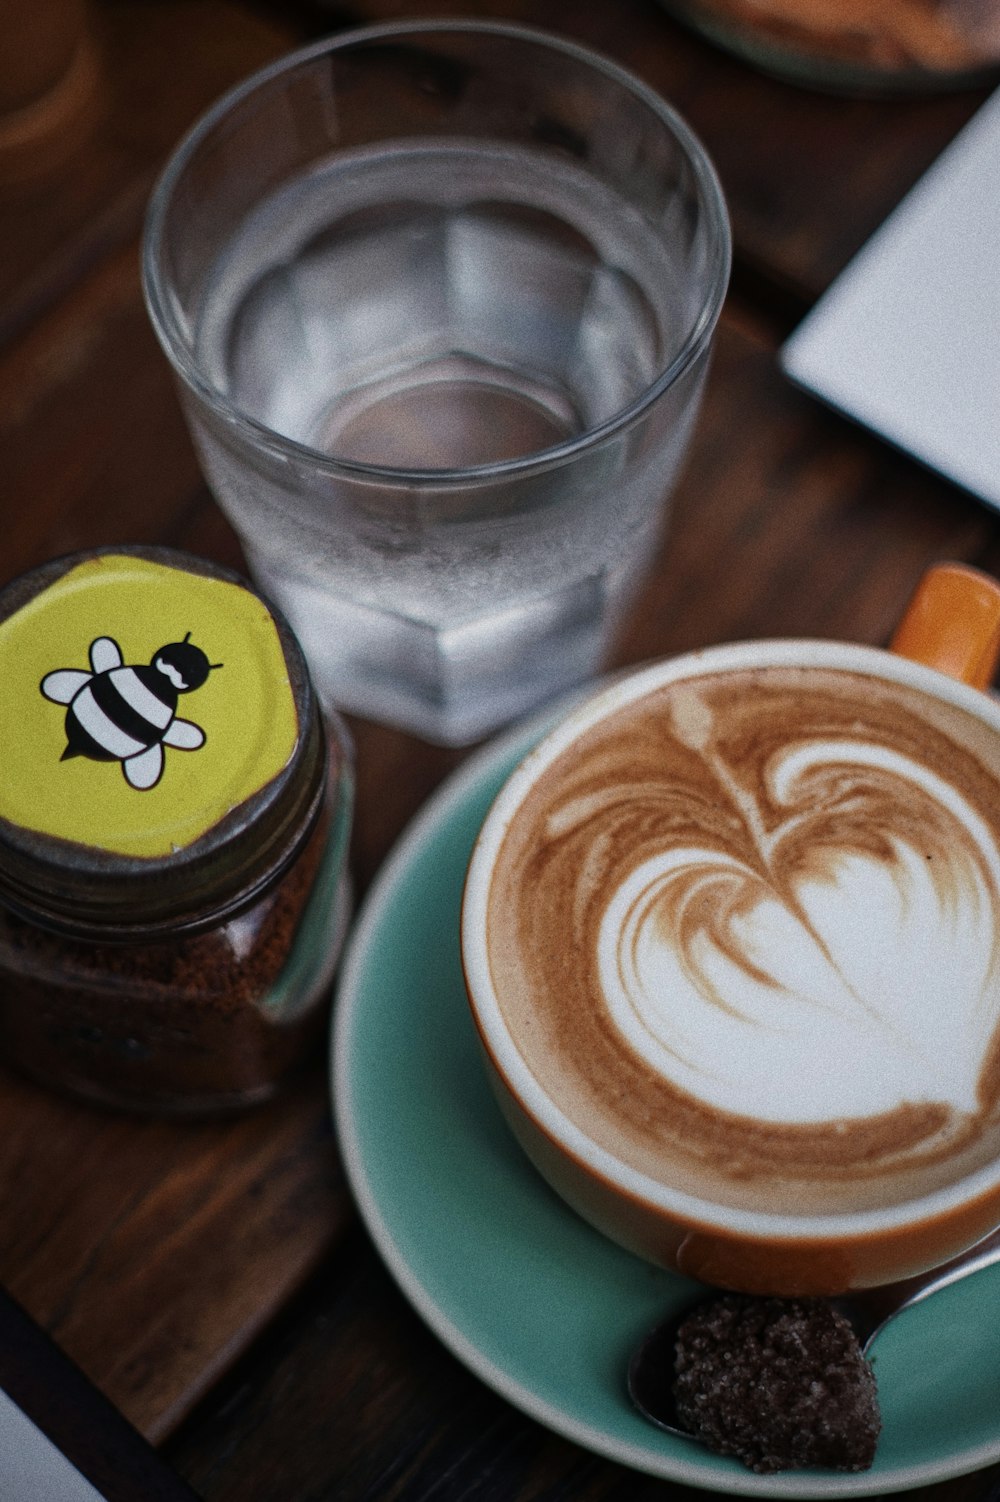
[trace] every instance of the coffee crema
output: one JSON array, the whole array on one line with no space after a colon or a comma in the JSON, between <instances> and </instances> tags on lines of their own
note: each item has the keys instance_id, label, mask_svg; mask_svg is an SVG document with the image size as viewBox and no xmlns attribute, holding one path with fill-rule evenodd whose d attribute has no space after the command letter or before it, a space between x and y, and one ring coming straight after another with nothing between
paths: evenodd
<instances>
[{"instance_id":1,"label":"coffee crema","mask_svg":"<svg viewBox=\"0 0 1000 1502\"><path fill-rule=\"evenodd\" d=\"M544 769L509 823L496 858L488 897L487 946L492 982L505 1023L527 1066L565 1116L611 1154L655 1181L724 1205L800 1215L867 1210L919 1197L1000 1156L1000 738L972 714L907 686L849 670L811 666L740 669L688 677L654 690L583 732Z\"/></svg>"}]
</instances>

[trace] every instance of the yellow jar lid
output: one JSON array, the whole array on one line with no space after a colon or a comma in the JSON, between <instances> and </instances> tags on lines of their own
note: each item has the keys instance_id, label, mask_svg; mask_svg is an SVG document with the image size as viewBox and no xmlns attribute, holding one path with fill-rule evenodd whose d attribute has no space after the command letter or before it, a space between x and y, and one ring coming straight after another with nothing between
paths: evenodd
<instances>
[{"instance_id":1,"label":"yellow jar lid","mask_svg":"<svg viewBox=\"0 0 1000 1502\"><path fill-rule=\"evenodd\" d=\"M300 651L286 624L243 580L213 564L171 551L123 547L62 559L20 579L0 594L0 896L70 921L89 914L109 919L124 902L137 922L171 921L186 907L202 908L220 888L254 886L253 867L267 871L316 793L318 716Z\"/></svg>"}]
</instances>

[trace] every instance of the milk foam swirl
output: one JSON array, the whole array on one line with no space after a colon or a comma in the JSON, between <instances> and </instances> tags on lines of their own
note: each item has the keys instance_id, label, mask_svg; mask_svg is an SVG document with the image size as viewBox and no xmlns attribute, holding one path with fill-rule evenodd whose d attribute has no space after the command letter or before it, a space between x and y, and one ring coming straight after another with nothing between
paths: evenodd
<instances>
[{"instance_id":1,"label":"milk foam swirl","mask_svg":"<svg viewBox=\"0 0 1000 1502\"><path fill-rule=\"evenodd\" d=\"M507 825L490 880L488 959L499 1006L519 1055L562 1113L644 1175L734 1204L822 1211L895 1203L1000 1154L1000 765L995 742L963 709L928 702L920 691L842 670L775 666L696 676L662 686L587 729L545 767Z\"/></svg>"},{"instance_id":2,"label":"milk foam swirl","mask_svg":"<svg viewBox=\"0 0 1000 1502\"><path fill-rule=\"evenodd\" d=\"M629 1044L664 1077L714 1107L766 1121L811 1122L879 1115L916 1101L938 1102L967 1113L977 1109L979 1077L996 1022L1000 856L988 827L954 788L920 764L891 750L855 741L817 742L785 748L766 768L768 791L785 816L767 826L751 792L741 789L711 746L708 734L699 749L744 816L755 861L715 848L683 845L663 850L630 873L607 907L597 940L602 990L612 1017ZM866 825L887 798L906 814L902 829L876 857L868 848Z\"/></svg>"}]
</instances>

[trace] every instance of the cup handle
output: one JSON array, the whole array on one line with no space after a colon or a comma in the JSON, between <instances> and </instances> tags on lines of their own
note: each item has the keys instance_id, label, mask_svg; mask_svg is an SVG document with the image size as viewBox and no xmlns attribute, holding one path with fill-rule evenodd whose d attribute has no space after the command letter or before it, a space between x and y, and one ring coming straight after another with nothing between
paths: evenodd
<instances>
[{"instance_id":1,"label":"cup handle","mask_svg":"<svg viewBox=\"0 0 1000 1502\"><path fill-rule=\"evenodd\" d=\"M924 664L977 688L986 689L991 685L1000 656L1000 582L971 566L950 562L932 566L921 579L890 642L890 651Z\"/></svg>"}]
</instances>

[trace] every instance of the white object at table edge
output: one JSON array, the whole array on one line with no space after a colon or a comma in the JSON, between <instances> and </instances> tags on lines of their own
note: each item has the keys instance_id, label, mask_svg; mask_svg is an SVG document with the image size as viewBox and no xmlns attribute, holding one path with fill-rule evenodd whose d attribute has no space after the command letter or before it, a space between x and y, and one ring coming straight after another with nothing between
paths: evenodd
<instances>
[{"instance_id":1,"label":"white object at table edge","mask_svg":"<svg viewBox=\"0 0 1000 1502\"><path fill-rule=\"evenodd\" d=\"M780 361L789 378L990 504L1000 509L1000 92L994 92L845 269L782 348Z\"/></svg>"}]
</instances>

